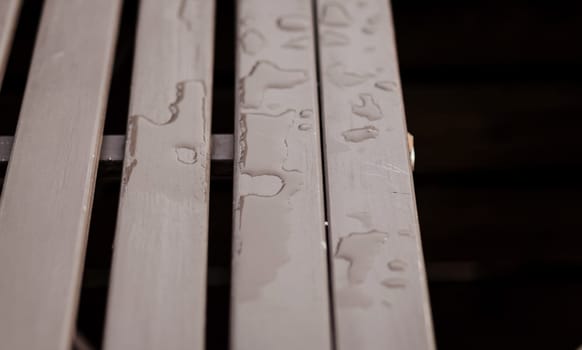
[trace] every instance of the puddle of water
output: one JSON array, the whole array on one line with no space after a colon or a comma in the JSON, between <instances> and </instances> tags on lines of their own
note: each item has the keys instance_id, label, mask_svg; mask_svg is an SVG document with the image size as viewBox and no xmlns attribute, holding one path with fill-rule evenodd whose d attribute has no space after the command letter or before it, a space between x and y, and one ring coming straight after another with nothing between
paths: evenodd
<instances>
[{"instance_id":1,"label":"puddle of water","mask_svg":"<svg viewBox=\"0 0 582 350\"><path fill-rule=\"evenodd\" d=\"M267 61L258 61L249 73L249 74L241 79L241 102L243 107L252 108L259 108L262 104L265 91L269 89L287 89L305 83L308 79L306 70L289 70L283 69L271 62Z\"/></svg>"},{"instance_id":2,"label":"puddle of water","mask_svg":"<svg viewBox=\"0 0 582 350\"><path fill-rule=\"evenodd\" d=\"M366 126L366 127L350 129L342 133L345 141L348 142L359 143L371 139L375 139L379 135L379 131L376 127L372 126Z\"/></svg>"},{"instance_id":3,"label":"puddle of water","mask_svg":"<svg viewBox=\"0 0 582 350\"><path fill-rule=\"evenodd\" d=\"M345 237L341 238L338 244L335 257L343 259L349 262L348 277L350 284L359 284L363 283L372 267L376 256L379 253L382 246L388 239L388 233L373 230L368 232L358 233L352 233Z\"/></svg>"},{"instance_id":4,"label":"puddle of water","mask_svg":"<svg viewBox=\"0 0 582 350\"><path fill-rule=\"evenodd\" d=\"M370 121L375 121L383 118L383 115L380 106L377 104L372 95L368 94L360 94L359 97L362 105L352 105L352 112L357 115L364 118L368 119Z\"/></svg>"}]
</instances>

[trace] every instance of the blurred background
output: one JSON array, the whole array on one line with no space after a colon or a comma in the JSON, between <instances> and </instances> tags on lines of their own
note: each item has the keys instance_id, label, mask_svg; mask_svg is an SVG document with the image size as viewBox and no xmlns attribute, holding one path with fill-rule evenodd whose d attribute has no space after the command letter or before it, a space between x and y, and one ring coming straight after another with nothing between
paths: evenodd
<instances>
[{"instance_id":1,"label":"blurred background","mask_svg":"<svg viewBox=\"0 0 582 350\"><path fill-rule=\"evenodd\" d=\"M438 349L576 349L582 345L582 56L582 1L470 0L392 0L408 128L415 137L416 160L415 185ZM79 331L96 347L101 343L121 168L119 164L100 163L78 320ZM229 178L216 172L211 187L211 230L209 260L208 349L226 349L225 326L228 322L230 250L230 218L221 214L230 209L232 190ZM27 0L24 5L0 97L0 135L14 134L43 1ZM234 6L232 0L217 0L215 87L213 106L213 133L233 133L234 92ZM125 0L105 128L105 134L125 134L138 0Z\"/></svg>"},{"instance_id":2,"label":"blurred background","mask_svg":"<svg viewBox=\"0 0 582 350\"><path fill-rule=\"evenodd\" d=\"M473 0L467 1L392 0L408 127L415 136L416 161L415 184L437 343L440 349L575 349L582 344L582 136L582 15L582 1Z\"/></svg>"}]
</instances>

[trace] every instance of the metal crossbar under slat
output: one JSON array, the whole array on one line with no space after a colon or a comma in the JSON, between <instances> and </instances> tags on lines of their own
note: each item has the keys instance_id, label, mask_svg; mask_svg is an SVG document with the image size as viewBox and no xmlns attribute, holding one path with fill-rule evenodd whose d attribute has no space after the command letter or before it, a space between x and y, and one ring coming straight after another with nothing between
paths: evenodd
<instances>
[{"instance_id":1,"label":"metal crossbar under slat","mask_svg":"<svg viewBox=\"0 0 582 350\"><path fill-rule=\"evenodd\" d=\"M104 135L99 156L99 161L111 161L115 162L122 161L124 157L125 135ZM212 141L211 154L211 159L218 161L233 160L233 139L232 135L226 134L216 134L211 136ZM12 136L0 136L0 162L8 163L14 139Z\"/></svg>"}]
</instances>

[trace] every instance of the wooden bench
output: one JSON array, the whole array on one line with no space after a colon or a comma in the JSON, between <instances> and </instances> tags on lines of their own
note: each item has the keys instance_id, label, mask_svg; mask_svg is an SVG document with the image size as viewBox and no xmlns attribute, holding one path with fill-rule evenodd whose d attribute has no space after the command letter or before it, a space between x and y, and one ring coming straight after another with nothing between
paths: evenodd
<instances>
[{"instance_id":1,"label":"wooden bench","mask_svg":"<svg viewBox=\"0 0 582 350\"><path fill-rule=\"evenodd\" d=\"M233 157L234 212L233 226L231 298L230 341L231 349L435 349L418 224L390 7L386 0L339 1L329 0L238 0L237 13L235 133L232 138L211 134L214 45L235 45L214 41L214 1L144 0L140 2L127 136L106 136L103 150L124 159L104 339L104 349L204 349L211 157ZM121 0L84 1L46 0L16 135L3 139L5 154L12 147L0 201L0 349L70 349L75 332L75 321L97 168L102 141L103 127ZM0 71L2 75L18 13L19 0L0 3Z\"/></svg>"}]
</instances>

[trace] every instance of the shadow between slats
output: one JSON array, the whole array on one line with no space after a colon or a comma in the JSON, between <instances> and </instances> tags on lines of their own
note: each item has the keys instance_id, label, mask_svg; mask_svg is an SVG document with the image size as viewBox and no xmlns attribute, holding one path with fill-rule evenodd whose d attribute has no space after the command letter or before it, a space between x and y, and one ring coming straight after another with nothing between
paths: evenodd
<instances>
[{"instance_id":1,"label":"shadow between slats","mask_svg":"<svg viewBox=\"0 0 582 350\"><path fill-rule=\"evenodd\" d=\"M84 268L82 287L77 318L78 333L83 335L90 344L99 348L101 347L107 301L109 278L112 256L112 249L115 232L121 180L122 161L110 162L106 161L99 164ZM105 124L105 134L115 133L124 134L126 129L134 50L135 33L138 4L139 0L125 0L123 7L114 63Z\"/></svg>"},{"instance_id":2,"label":"shadow between slats","mask_svg":"<svg viewBox=\"0 0 582 350\"><path fill-rule=\"evenodd\" d=\"M15 132L28 74L32 57L33 50L43 4L43 0L35 1L29 0L23 2L6 69L4 79L0 79L0 108L1 112L0 123L0 136L13 136ZM2 192L7 163L0 160L0 196Z\"/></svg>"},{"instance_id":3,"label":"shadow between slats","mask_svg":"<svg viewBox=\"0 0 582 350\"><path fill-rule=\"evenodd\" d=\"M233 196L232 163L220 164L213 162L211 171L216 175L219 171L218 167L227 167L226 176L213 176L210 187L208 253L207 295L206 316L206 349L228 350L229 339L230 307L231 250L232 234L232 200ZM216 4L214 69L214 83L212 107L213 120L212 125L212 133L233 133L234 129L235 71L235 0L218 0Z\"/></svg>"},{"instance_id":4,"label":"shadow between slats","mask_svg":"<svg viewBox=\"0 0 582 350\"><path fill-rule=\"evenodd\" d=\"M28 0L23 3L7 65L3 82L0 78L1 85L0 96L0 109L2 113L0 120L0 135L6 135L13 136L15 132L17 123L33 52L38 27L44 1L36 1ZM0 173L0 178L4 175Z\"/></svg>"}]
</instances>

